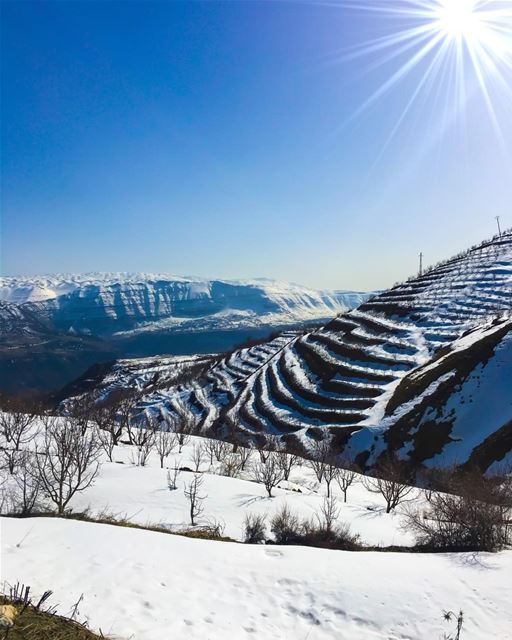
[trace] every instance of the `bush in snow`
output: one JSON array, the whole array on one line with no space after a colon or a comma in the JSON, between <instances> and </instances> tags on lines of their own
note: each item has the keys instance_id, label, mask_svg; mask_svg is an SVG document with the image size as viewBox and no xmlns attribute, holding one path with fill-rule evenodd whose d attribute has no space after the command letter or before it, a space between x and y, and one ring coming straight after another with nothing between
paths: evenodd
<instances>
[{"instance_id":1,"label":"bush in snow","mask_svg":"<svg viewBox=\"0 0 512 640\"><path fill-rule=\"evenodd\" d=\"M348 525L336 522L339 512L336 500L332 496L325 499L319 514L317 514L317 520L306 520L302 521L285 505L271 518L270 527L276 543L286 545L290 544L344 550L360 550L359 537L353 534Z\"/></svg>"},{"instance_id":2,"label":"bush in snow","mask_svg":"<svg viewBox=\"0 0 512 640\"><path fill-rule=\"evenodd\" d=\"M512 516L512 493L509 480L496 485L478 474L464 474L454 485L457 495L445 493L433 493L430 498L428 511L410 510L407 514L407 526L415 535L418 545L436 549L495 551L512 544L512 530L510 524Z\"/></svg>"},{"instance_id":3,"label":"bush in snow","mask_svg":"<svg viewBox=\"0 0 512 640\"><path fill-rule=\"evenodd\" d=\"M264 542L266 538L266 519L264 515L256 514L250 514L250 513L245 516L243 524L243 537L245 543L256 544Z\"/></svg>"},{"instance_id":4,"label":"bush in snow","mask_svg":"<svg viewBox=\"0 0 512 640\"><path fill-rule=\"evenodd\" d=\"M301 524L298 516L291 511L287 504L284 504L272 517L270 523L270 529L274 536L275 542L278 544L301 544Z\"/></svg>"}]
</instances>

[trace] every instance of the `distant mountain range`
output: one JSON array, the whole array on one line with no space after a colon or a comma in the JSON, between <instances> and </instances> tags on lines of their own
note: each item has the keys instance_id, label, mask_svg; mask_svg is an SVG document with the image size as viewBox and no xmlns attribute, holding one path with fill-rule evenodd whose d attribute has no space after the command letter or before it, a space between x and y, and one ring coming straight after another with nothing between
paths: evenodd
<instances>
[{"instance_id":1,"label":"distant mountain range","mask_svg":"<svg viewBox=\"0 0 512 640\"><path fill-rule=\"evenodd\" d=\"M369 297L368 293L345 291L319 291L294 284L264 279L241 281L209 280L152 274L117 273L55 276L27 278L0 278L0 299L4 304L0 311L2 322L6 322L5 317L17 315L19 324L24 320L28 325L33 321L41 323L49 329L61 332L88 335L108 336L122 332L170 329L175 330L197 330L246 327L266 325L275 326L329 318L341 312L356 306Z\"/></svg>"},{"instance_id":2,"label":"distant mountain range","mask_svg":"<svg viewBox=\"0 0 512 640\"><path fill-rule=\"evenodd\" d=\"M112 359L125 355L147 356L157 353L184 353L225 351L248 338L268 335L273 328L294 327L331 318L341 312L356 306L369 297L369 293L344 291L319 291L294 284L264 279L243 281L209 280L160 274L116 273L93 273L82 275L66 275L0 278L0 388L11 390L21 387L46 389L61 385L98 360Z\"/></svg>"},{"instance_id":3,"label":"distant mountain range","mask_svg":"<svg viewBox=\"0 0 512 640\"><path fill-rule=\"evenodd\" d=\"M225 358L196 361L159 360L120 361L82 383L81 391L106 394L113 388L137 388L142 392L141 412L161 415L190 412L202 432L224 436L235 428L243 438L261 443L269 433L281 437L289 447L306 451L316 439L329 437L339 452L356 460L363 470L374 468L382 456L392 452L414 465L478 464L484 470L495 464L512 463L512 231L508 231L444 262L407 281L360 304L355 310L344 311L321 328L301 333L287 331L270 341L233 352Z\"/></svg>"}]
</instances>

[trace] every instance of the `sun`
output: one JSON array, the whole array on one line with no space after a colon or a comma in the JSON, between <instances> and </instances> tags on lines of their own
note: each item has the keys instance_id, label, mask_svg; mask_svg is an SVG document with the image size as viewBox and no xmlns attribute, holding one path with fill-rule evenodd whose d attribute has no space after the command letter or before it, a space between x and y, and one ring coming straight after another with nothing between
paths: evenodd
<instances>
[{"instance_id":1,"label":"sun","mask_svg":"<svg viewBox=\"0 0 512 640\"><path fill-rule=\"evenodd\" d=\"M468 42L477 41L481 38L485 25L482 14L478 10L475 2L471 0L441 0L439 7L434 11L437 15L437 26L448 38L468 40Z\"/></svg>"}]
</instances>

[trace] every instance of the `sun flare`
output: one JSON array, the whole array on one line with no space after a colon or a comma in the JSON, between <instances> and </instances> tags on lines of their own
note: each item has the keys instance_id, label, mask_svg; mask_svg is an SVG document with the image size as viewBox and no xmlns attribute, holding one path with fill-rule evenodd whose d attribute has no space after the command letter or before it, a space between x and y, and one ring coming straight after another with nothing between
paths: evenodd
<instances>
[{"instance_id":1,"label":"sun flare","mask_svg":"<svg viewBox=\"0 0 512 640\"><path fill-rule=\"evenodd\" d=\"M356 111L353 117L357 117L379 100L412 78L417 87L408 95L404 93L405 106L390 137L394 135L414 106L428 102L436 95L437 105L444 104L444 113L438 116L440 130L458 120L464 121L463 113L468 109L472 99L479 95L483 100L492 125L501 143L505 147L500 118L512 119L512 0L358 0L341 0L337 5L347 10L367 12L375 17L378 23L386 26L386 34L364 43L347 52L345 58L369 57L371 69L384 68L390 73Z\"/></svg>"}]
</instances>

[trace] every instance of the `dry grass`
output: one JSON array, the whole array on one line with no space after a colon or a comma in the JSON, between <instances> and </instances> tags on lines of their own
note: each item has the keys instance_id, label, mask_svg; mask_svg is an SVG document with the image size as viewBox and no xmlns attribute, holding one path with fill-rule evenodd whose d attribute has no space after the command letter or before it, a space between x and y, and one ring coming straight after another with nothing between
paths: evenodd
<instances>
[{"instance_id":1,"label":"dry grass","mask_svg":"<svg viewBox=\"0 0 512 640\"><path fill-rule=\"evenodd\" d=\"M56 614L52 611L41 609L34 605L14 600L4 596L0 596L0 604L12 604L19 612L12 627L0 627L0 639L15 640L97 640L105 637L94 634L78 622Z\"/></svg>"}]
</instances>

